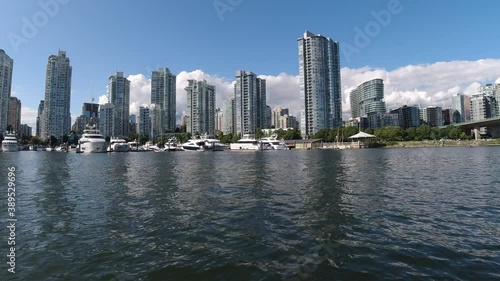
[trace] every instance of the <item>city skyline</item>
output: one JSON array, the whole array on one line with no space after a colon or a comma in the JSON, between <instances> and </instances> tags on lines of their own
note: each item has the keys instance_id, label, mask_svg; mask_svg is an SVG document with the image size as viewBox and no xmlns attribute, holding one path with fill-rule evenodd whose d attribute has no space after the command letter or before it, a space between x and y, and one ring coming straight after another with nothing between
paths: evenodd
<instances>
[{"instance_id":1,"label":"city skyline","mask_svg":"<svg viewBox=\"0 0 500 281\"><path fill-rule=\"evenodd\" d=\"M212 1L153 3L146 5L135 3L122 8L112 1L108 3L46 0L39 3L58 3L57 8L44 6L35 1L9 3L6 14L0 21L5 31L0 36L0 45L14 61L12 96L18 97L22 102L22 122L35 127L38 104L43 98L44 67L47 57L60 49L67 51L74 68L71 102L72 125L83 103L106 95L107 76L119 70L123 71L131 82L131 113L137 115L139 106L149 104L151 71L160 67L168 67L177 78L177 124L186 108L186 98L183 91L189 79L205 80L217 88L217 108L232 95L235 69L250 69L267 81L267 102L272 108L279 107L289 108L291 114L299 117L299 87L296 39L307 29L340 41L341 51L340 57L343 119L347 120L350 114L349 92L363 82L377 78L386 80L386 102L388 109L408 104L423 107L430 105L450 107L452 95L461 92L471 95L477 92L479 84L500 81L500 61L494 47L500 40L495 34L494 12L500 5L494 1L473 2L454 5L448 1L436 3L428 1L356 1L352 3L288 3L285 21L276 20L283 6L281 2L243 1L223 13L215 8ZM159 29L148 24L148 18L168 12L169 25L177 27L169 30L169 40L155 36ZM126 18L130 28L109 34L107 21L115 19L119 22ZM101 51L96 53L79 42L97 42ZM93 12L93 22L78 20L84 14ZM444 12L457 15L456 19L442 20ZM187 19L181 16L185 10L195 14ZM115 49L115 42L124 42L123 48ZM119 8L121 13L109 13ZM209 42L200 48L201 41ZM193 30L192 25L201 27ZM253 21L257 14L259 21ZM286 18L299 18L293 21Z\"/></svg>"}]
</instances>

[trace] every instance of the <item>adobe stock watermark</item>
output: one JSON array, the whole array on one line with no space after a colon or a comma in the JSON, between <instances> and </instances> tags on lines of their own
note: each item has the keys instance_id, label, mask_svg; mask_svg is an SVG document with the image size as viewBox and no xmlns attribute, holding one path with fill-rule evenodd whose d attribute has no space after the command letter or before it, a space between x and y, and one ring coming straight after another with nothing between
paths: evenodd
<instances>
[{"instance_id":1,"label":"adobe stock watermark","mask_svg":"<svg viewBox=\"0 0 500 281\"><path fill-rule=\"evenodd\" d=\"M29 18L24 15L21 19L23 24L21 28L20 33L10 32L7 36L10 42L12 47L16 53L19 52L19 48L21 44L26 44L38 34L39 30L46 26L49 22L49 19L54 17L59 13L61 5L65 5L71 0L39 0L38 3L41 9L36 12Z\"/></svg>"},{"instance_id":2,"label":"adobe stock watermark","mask_svg":"<svg viewBox=\"0 0 500 281\"><path fill-rule=\"evenodd\" d=\"M353 45L351 44L342 42L340 45L340 48L344 58L349 63L353 54L358 54L371 43L372 39L378 36L382 32L383 28L387 27L391 22L394 15L400 14L403 10L403 6L400 0L389 0L386 9L381 10L377 12L373 10L369 12L373 19L365 24L364 28L362 29L357 26L354 29L355 35L353 39ZM413 1L411 0L404 0L407 1Z\"/></svg>"},{"instance_id":3,"label":"adobe stock watermark","mask_svg":"<svg viewBox=\"0 0 500 281\"><path fill-rule=\"evenodd\" d=\"M243 1L244 0L214 0L213 3L214 8L220 20L220 21L224 21L224 14L227 12L233 12L236 7L240 5Z\"/></svg>"}]
</instances>

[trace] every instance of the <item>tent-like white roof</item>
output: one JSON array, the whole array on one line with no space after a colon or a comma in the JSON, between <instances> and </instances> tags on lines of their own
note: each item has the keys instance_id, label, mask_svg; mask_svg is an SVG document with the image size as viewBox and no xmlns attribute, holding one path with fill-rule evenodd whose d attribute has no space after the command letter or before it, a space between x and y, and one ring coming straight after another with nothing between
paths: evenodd
<instances>
[{"instance_id":1,"label":"tent-like white roof","mask_svg":"<svg viewBox=\"0 0 500 281\"><path fill-rule=\"evenodd\" d=\"M354 135L348 138L351 139L368 138L375 138L376 136L363 132L359 132L359 133Z\"/></svg>"}]
</instances>

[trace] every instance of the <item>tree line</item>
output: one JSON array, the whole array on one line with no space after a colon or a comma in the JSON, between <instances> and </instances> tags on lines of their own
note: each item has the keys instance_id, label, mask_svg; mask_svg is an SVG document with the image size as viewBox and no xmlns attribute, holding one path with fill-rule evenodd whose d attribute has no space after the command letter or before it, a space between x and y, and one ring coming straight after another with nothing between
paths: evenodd
<instances>
[{"instance_id":1,"label":"tree line","mask_svg":"<svg viewBox=\"0 0 500 281\"><path fill-rule=\"evenodd\" d=\"M434 127L427 125L422 125L417 128L413 127L405 129L395 126L379 128L374 131L369 128L363 131L367 133L375 135L379 141L417 141L428 140L451 139L457 140L458 139L470 139L471 135L466 133L461 127L455 126L448 126L444 128ZM348 141L350 137L358 133L359 131L357 127L350 126L352 127L345 127L334 129L323 129L314 135L314 138L321 139L326 142L343 141Z\"/></svg>"}]
</instances>

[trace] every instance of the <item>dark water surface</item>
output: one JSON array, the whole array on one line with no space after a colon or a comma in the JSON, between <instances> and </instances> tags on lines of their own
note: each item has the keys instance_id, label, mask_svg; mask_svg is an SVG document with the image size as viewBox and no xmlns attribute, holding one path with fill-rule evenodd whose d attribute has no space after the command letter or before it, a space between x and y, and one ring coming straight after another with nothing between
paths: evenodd
<instances>
[{"instance_id":1,"label":"dark water surface","mask_svg":"<svg viewBox=\"0 0 500 281\"><path fill-rule=\"evenodd\" d=\"M0 217L2 224L7 226L7 167L15 165L17 187L16 274L7 273L7 239L10 232L3 225L0 235L0 280L388 280L399 279L500 280L500 147L471 148L379 149L335 151L331 150L302 151L126 153L82 155L74 153L38 152L0 153Z\"/></svg>"}]
</instances>

